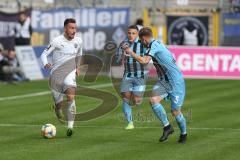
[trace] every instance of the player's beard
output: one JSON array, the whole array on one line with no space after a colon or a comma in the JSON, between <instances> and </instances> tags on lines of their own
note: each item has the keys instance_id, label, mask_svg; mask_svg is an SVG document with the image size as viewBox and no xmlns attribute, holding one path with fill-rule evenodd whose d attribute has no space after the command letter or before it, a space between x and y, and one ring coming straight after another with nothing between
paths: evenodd
<instances>
[{"instance_id":1,"label":"player's beard","mask_svg":"<svg viewBox=\"0 0 240 160\"><path fill-rule=\"evenodd\" d=\"M69 38L69 39L73 39L75 37L75 33L74 33L70 35Z\"/></svg>"},{"instance_id":2,"label":"player's beard","mask_svg":"<svg viewBox=\"0 0 240 160\"><path fill-rule=\"evenodd\" d=\"M64 35L66 39L67 38L68 40L72 40L75 36L75 33L69 34L65 33Z\"/></svg>"},{"instance_id":3,"label":"player's beard","mask_svg":"<svg viewBox=\"0 0 240 160\"><path fill-rule=\"evenodd\" d=\"M150 45L148 44L142 43L144 47L148 48L147 47Z\"/></svg>"},{"instance_id":4,"label":"player's beard","mask_svg":"<svg viewBox=\"0 0 240 160\"><path fill-rule=\"evenodd\" d=\"M134 43L134 42L136 39L137 38L133 39L130 41L129 39L129 43L132 43L130 44Z\"/></svg>"}]
</instances>

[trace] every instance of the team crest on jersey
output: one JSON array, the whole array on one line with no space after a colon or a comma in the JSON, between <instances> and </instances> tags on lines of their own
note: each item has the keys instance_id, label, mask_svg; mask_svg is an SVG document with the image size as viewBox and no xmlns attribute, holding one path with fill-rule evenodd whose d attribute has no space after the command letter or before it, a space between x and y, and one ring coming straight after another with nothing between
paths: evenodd
<instances>
[{"instance_id":1,"label":"team crest on jersey","mask_svg":"<svg viewBox=\"0 0 240 160\"><path fill-rule=\"evenodd\" d=\"M74 43L74 47L77 48L78 46L78 44L76 43Z\"/></svg>"}]
</instances>

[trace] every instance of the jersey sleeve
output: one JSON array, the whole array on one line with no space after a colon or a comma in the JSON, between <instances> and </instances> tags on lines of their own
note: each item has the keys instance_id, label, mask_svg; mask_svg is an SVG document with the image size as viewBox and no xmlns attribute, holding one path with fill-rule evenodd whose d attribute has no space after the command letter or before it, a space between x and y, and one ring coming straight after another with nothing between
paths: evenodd
<instances>
[{"instance_id":1,"label":"jersey sleeve","mask_svg":"<svg viewBox=\"0 0 240 160\"><path fill-rule=\"evenodd\" d=\"M79 47L78 51L77 56L82 56L83 52L82 54L83 46L83 42L81 38L79 38L78 43L79 43Z\"/></svg>"},{"instance_id":2,"label":"jersey sleeve","mask_svg":"<svg viewBox=\"0 0 240 160\"><path fill-rule=\"evenodd\" d=\"M153 42L147 54L148 55L154 57L155 55L158 51L159 47L158 48L158 43L155 42L157 41Z\"/></svg>"},{"instance_id":3,"label":"jersey sleeve","mask_svg":"<svg viewBox=\"0 0 240 160\"><path fill-rule=\"evenodd\" d=\"M115 55L115 61L118 63L120 63L121 60L123 55L123 51L121 47L121 46L123 42L122 42L117 49Z\"/></svg>"},{"instance_id":4,"label":"jersey sleeve","mask_svg":"<svg viewBox=\"0 0 240 160\"><path fill-rule=\"evenodd\" d=\"M43 65L44 67L47 63L48 64L47 56L49 55L55 50L56 46L56 42L54 41L50 43L47 48L46 47L41 55L41 58L40 56Z\"/></svg>"}]
</instances>

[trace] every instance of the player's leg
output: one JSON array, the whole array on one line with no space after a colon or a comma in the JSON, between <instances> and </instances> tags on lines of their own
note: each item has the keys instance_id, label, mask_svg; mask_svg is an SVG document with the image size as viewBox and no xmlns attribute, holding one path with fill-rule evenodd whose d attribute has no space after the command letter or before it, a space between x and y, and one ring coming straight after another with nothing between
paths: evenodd
<instances>
[{"instance_id":1,"label":"player's leg","mask_svg":"<svg viewBox=\"0 0 240 160\"><path fill-rule=\"evenodd\" d=\"M67 136L69 136L70 137L73 133L73 128L74 122L76 111L75 97L76 93L76 86L77 88L76 81L76 70L73 70L72 72L67 75L64 81L64 85L63 88L65 95L66 93L67 99L67 117L68 125Z\"/></svg>"},{"instance_id":2,"label":"player's leg","mask_svg":"<svg viewBox=\"0 0 240 160\"><path fill-rule=\"evenodd\" d=\"M141 107L139 106L141 105L143 100L142 101L143 97L135 94L133 94L132 98L134 102L134 103L137 107Z\"/></svg>"},{"instance_id":3,"label":"player's leg","mask_svg":"<svg viewBox=\"0 0 240 160\"><path fill-rule=\"evenodd\" d=\"M146 88L142 86L142 82L140 85L139 83L141 82L135 82L137 81L136 79L138 78L133 78L131 84L131 91L133 92L127 92L130 93L130 101L132 101L132 105L134 105L132 106L137 105L139 109L139 105L140 106L142 102L142 97L145 89ZM134 127L133 122L130 122L126 128L127 129L133 129ZM131 108L132 110L132 107ZM132 115L131 116L132 118Z\"/></svg>"},{"instance_id":4,"label":"player's leg","mask_svg":"<svg viewBox=\"0 0 240 160\"><path fill-rule=\"evenodd\" d=\"M172 115L174 116L177 123L181 132L178 142L181 143L185 143L185 142L187 138L187 133L186 120L184 116L181 111L181 106L183 105L185 94L185 87L184 82L180 83L179 83L176 88L174 88L172 93L170 95L171 103L171 107Z\"/></svg>"},{"instance_id":5,"label":"player's leg","mask_svg":"<svg viewBox=\"0 0 240 160\"><path fill-rule=\"evenodd\" d=\"M179 137L179 138L178 142L181 143L185 143L187 138L187 133L186 124L186 120L180 109L172 109L172 113L175 118L176 121L180 129L181 133Z\"/></svg>"},{"instance_id":6,"label":"player's leg","mask_svg":"<svg viewBox=\"0 0 240 160\"><path fill-rule=\"evenodd\" d=\"M130 106L130 102L132 95L132 80L131 78L123 77L121 84L121 88L122 102L122 108L126 121L127 119L128 124L125 129L132 129L134 128L132 114L132 107Z\"/></svg>"},{"instance_id":7,"label":"player's leg","mask_svg":"<svg viewBox=\"0 0 240 160\"><path fill-rule=\"evenodd\" d=\"M134 78L133 85L132 95L133 101L135 105L140 106L142 103L143 96L145 91L146 85L146 79L140 78Z\"/></svg>"},{"instance_id":8,"label":"player's leg","mask_svg":"<svg viewBox=\"0 0 240 160\"><path fill-rule=\"evenodd\" d=\"M73 131L72 132L73 128L74 122L76 111L75 99L76 89L75 87L71 87L69 88L65 91L67 98L67 115L68 127L67 136L71 136Z\"/></svg>"},{"instance_id":9,"label":"player's leg","mask_svg":"<svg viewBox=\"0 0 240 160\"><path fill-rule=\"evenodd\" d=\"M61 102L55 103L55 107L54 107L57 118L62 122L61 120L63 120L64 116L62 112L63 105L64 105L63 101L59 101Z\"/></svg>"},{"instance_id":10,"label":"player's leg","mask_svg":"<svg viewBox=\"0 0 240 160\"><path fill-rule=\"evenodd\" d=\"M122 98L123 96L122 102L123 100L122 104L122 108L125 118L126 119L128 124L126 124L128 125L124 128L128 130L130 129L134 129L133 121L132 112L132 107L130 106L130 102L132 95L132 93L130 92L125 92L123 93L122 94Z\"/></svg>"},{"instance_id":11,"label":"player's leg","mask_svg":"<svg viewBox=\"0 0 240 160\"><path fill-rule=\"evenodd\" d=\"M160 103L162 99L163 99L168 95L166 87L163 83L164 82L159 81L154 85L152 95L150 99L150 100L152 107L153 111L159 120L162 122L163 126L163 133L159 140L161 142L162 142L168 139L168 136L174 132L173 128L170 124L168 119L167 114L162 104Z\"/></svg>"},{"instance_id":12,"label":"player's leg","mask_svg":"<svg viewBox=\"0 0 240 160\"><path fill-rule=\"evenodd\" d=\"M141 107L140 107L142 103L143 99L143 97L146 87L146 79L142 78L134 78L133 87L132 96L132 100L137 107L138 111L138 115L141 115Z\"/></svg>"},{"instance_id":13,"label":"player's leg","mask_svg":"<svg viewBox=\"0 0 240 160\"><path fill-rule=\"evenodd\" d=\"M52 93L55 105L54 106L55 113L58 119L61 123L63 123L64 117L63 113L62 112L63 102L63 98L64 94L58 92L52 89Z\"/></svg>"}]
</instances>

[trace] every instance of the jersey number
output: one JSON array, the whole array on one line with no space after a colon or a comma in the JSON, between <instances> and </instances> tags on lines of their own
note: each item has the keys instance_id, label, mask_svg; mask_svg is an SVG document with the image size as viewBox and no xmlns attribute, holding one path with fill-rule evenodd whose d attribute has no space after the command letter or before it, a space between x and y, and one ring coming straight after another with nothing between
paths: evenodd
<instances>
[{"instance_id":1,"label":"jersey number","mask_svg":"<svg viewBox=\"0 0 240 160\"><path fill-rule=\"evenodd\" d=\"M179 101L180 96L179 98L179 96L175 96L174 104L175 102L177 104Z\"/></svg>"}]
</instances>

